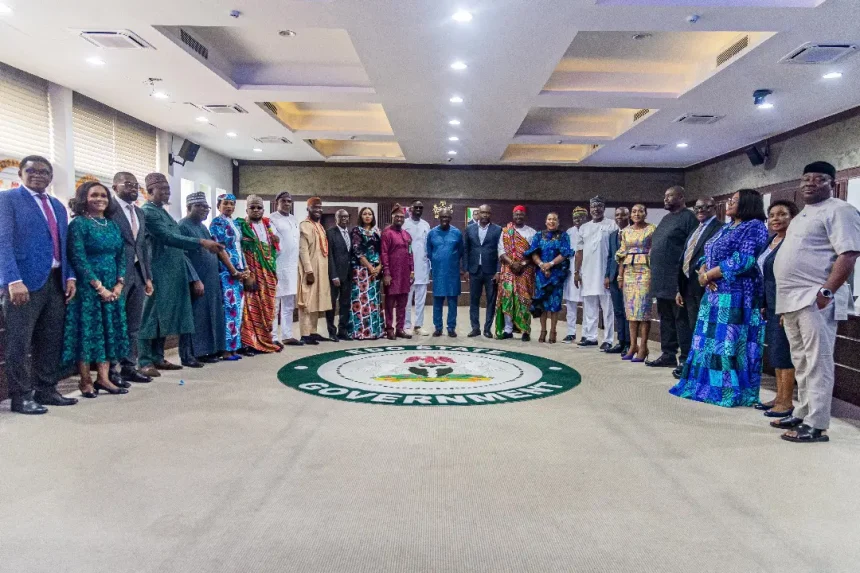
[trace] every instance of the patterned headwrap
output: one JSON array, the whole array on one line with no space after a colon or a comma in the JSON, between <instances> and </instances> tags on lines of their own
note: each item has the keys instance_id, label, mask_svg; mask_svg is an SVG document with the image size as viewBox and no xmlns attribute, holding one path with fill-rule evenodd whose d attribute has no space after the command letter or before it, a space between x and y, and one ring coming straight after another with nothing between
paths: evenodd
<instances>
[{"instance_id":1,"label":"patterned headwrap","mask_svg":"<svg viewBox=\"0 0 860 573\"><path fill-rule=\"evenodd\" d=\"M145 180L145 186L147 190L152 186L158 183L168 183L166 176L164 174L157 172L146 175Z\"/></svg>"},{"instance_id":2,"label":"patterned headwrap","mask_svg":"<svg viewBox=\"0 0 860 573\"><path fill-rule=\"evenodd\" d=\"M246 206L249 206L253 204L258 204L261 206L265 205L263 200L260 196L253 194L249 195L246 199Z\"/></svg>"},{"instance_id":3,"label":"patterned headwrap","mask_svg":"<svg viewBox=\"0 0 860 573\"><path fill-rule=\"evenodd\" d=\"M602 197L598 195L590 199L590 204L591 206L596 205L600 205L605 206L606 202L605 201Z\"/></svg>"},{"instance_id":4,"label":"patterned headwrap","mask_svg":"<svg viewBox=\"0 0 860 573\"><path fill-rule=\"evenodd\" d=\"M583 215L587 216L588 214L587 210L583 207L579 206L573 209L572 214L574 217L578 215Z\"/></svg>"},{"instance_id":5,"label":"patterned headwrap","mask_svg":"<svg viewBox=\"0 0 860 573\"><path fill-rule=\"evenodd\" d=\"M205 192L197 191L199 192L194 192L188 195L186 199L186 206L190 206L198 204L208 205L208 203Z\"/></svg>"},{"instance_id":6,"label":"patterned headwrap","mask_svg":"<svg viewBox=\"0 0 860 573\"><path fill-rule=\"evenodd\" d=\"M526 208L522 205L518 205L513 208L513 212L522 211L520 212L526 213Z\"/></svg>"},{"instance_id":7,"label":"patterned headwrap","mask_svg":"<svg viewBox=\"0 0 860 573\"><path fill-rule=\"evenodd\" d=\"M403 209L399 203L395 203L391 211L391 216L393 216L396 214L405 214L404 210Z\"/></svg>"},{"instance_id":8,"label":"patterned headwrap","mask_svg":"<svg viewBox=\"0 0 860 573\"><path fill-rule=\"evenodd\" d=\"M236 197L233 193L229 193L227 194L222 194L217 197L217 201L220 202L224 200L232 201L234 202L236 201Z\"/></svg>"}]
</instances>

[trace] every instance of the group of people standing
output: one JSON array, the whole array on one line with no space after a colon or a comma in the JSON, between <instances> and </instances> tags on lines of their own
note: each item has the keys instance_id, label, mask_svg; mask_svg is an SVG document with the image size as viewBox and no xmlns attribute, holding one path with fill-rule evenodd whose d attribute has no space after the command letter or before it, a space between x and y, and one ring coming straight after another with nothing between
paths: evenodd
<instances>
[{"instance_id":1,"label":"group of people standing","mask_svg":"<svg viewBox=\"0 0 860 573\"><path fill-rule=\"evenodd\" d=\"M156 172L145 177L146 203L138 208L139 183L131 173L116 173L111 190L97 181L81 184L70 202L71 223L61 202L46 193L54 172L47 159L31 155L20 162L21 187L0 194L0 302L9 332L6 365L14 412L44 414L46 405L66 406L77 402L55 391L62 371L77 367L83 397L127 393L131 382L149 382L161 372L280 351L286 346L316 345L323 341L394 339L428 334L422 328L429 282L433 289L433 336L457 337L457 302L463 279L470 285L470 337L530 339L533 316L540 319L539 343L557 343L562 304L567 307L566 344L576 341L578 303L583 305L581 347L597 346L606 353L653 367L671 367L678 382L670 391L673 395L724 406L757 406L790 441L826 441L834 374L833 355L836 321L845 319L851 298L846 282L860 253L860 213L845 202L832 197L836 170L824 161L808 165L802 177L803 211L790 201L774 201L765 215L763 199L755 190L741 189L727 202L725 224L717 219L714 199L704 197L687 210L683 187L672 187L663 194L666 214L657 226L648 223L645 204L616 208L613 221L605 218L605 201L599 196L572 212L572 226L564 232L557 213L550 213L541 232L526 225L526 208L518 204L505 228L493 223L491 206L482 205L463 232L451 225L452 209L443 207L433 228L424 220L422 202L392 208L390 225L380 231L371 207L361 209L354 227L346 210L336 212L336 226L323 229L321 198L307 199L307 218L299 223L292 213L292 195L284 190L275 197L276 211L267 216L263 199L249 195L246 217L234 217L236 197L228 193L217 197L217 215L206 228L211 208L202 192L186 197L187 215L178 223L164 210L172 192L165 176ZM778 379L774 402L758 402L765 343ZM648 361L648 341L654 300L660 320L661 356ZM168 335L179 335L181 366L166 361L163 346ZM293 334L293 313L298 308L300 336ZM801 407L791 406L795 378ZM603 344L597 343L600 314L604 327ZM486 300L485 320L479 321L481 296ZM328 335L316 332L324 314Z\"/></svg>"}]
</instances>

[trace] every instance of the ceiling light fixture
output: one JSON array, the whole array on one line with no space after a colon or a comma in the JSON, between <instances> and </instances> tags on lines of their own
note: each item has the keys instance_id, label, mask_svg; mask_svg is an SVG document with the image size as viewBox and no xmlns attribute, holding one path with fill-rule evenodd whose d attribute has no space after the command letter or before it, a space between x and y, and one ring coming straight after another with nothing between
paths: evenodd
<instances>
[{"instance_id":1,"label":"ceiling light fixture","mask_svg":"<svg viewBox=\"0 0 860 573\"><path fill-rule=\"evenodd\" d=\"M226 135L228 137L233 138L237 137L237 135L236 133L231 131L232 132L227 132Z\"/></svg>"},{"instance_id":2,"label":"ceiling light fixture","mask_svg":"<svg viewBox=\"0 0 860 573\"><path fill-rule=\"evenodd\" d=\"M455 136L452 136L448 138L448 141L454 142L459 141L459 137Z\"/></svg>"},{"instance_id":3,"label":"ceiling light fixture","mask_svg":"<svg viewBox=\"0 0 860 573\"><path fill-rule=\"evenodd\" d=\"M467 69L467 64L459 60L454 62L450 65L451 69L458 70L458 71Z\"/></svg>"},{"instance_id":4,"label":"ceiling light fixture","mask_svg":"<svg viewBox=\"0 0 860 573\"><path fill-rule=\"evenodd\" d=\"M766 89L759 89L754 91L753 95L754 101L754 105L760 109L769 109L773 108L773 104L766 101L768 96L772 95L772 90Z\"/></svg>"},{"instance_id":5,"label":"ceiling light fixture","mask_svg":"<svg viewBox=\"0 0 860 573\"><path fill-rule=\"evenodd\" d=\"M156 91L151 94L153 98L160 99L168 99L169 97L170 96L166 93L162 91Z\"/></svg>"},{"instance_id":6,"label":"ceiling light fixture","mask_svg":"<svg viewBox=\"0 0 860 573\"><path fill-rule=\"evenodd\" d=\"M204 116L200 116L196 118L196 121L203 123L208 123L208 118Z\"/></svg>"},{"instance_id":7,"label":"ceiling light fixture","mask_svg":"<svg viewBox=\"0 0 860 573\"><path fill-rule=\"evenodd\" d=\"M840 72L832 72L822 75L823 79L838 79L842 77L844 75Z\"/></svg>"},{"instance_id":8,"label":"ceiling light fixture","mask_svg":"<svg viewBox=\"0 0 860 573\"><path fill-rule=\"evenodd\" d=\"M0 4L0 14L10 14L13 12L12 8L4 4Z\"/></svg>"},{"instance_id":9,"label":"ceiling light fixture","mask_svg":"<svg viewBox=\"0 0 860 573\"><path fill-rule=\"evenodd\" d=\"M91 57L86 60L90 65L98 67L103 66L105 65L105 61L100 58L96 57Z\"/></svg>"},{"instance_id":10,"label":"ceiling light fixture","mask_svg":"<svg viewBox=\"0 0 860 573\"><path fill-rule=\"evenodd\" d=\"M457 126L461 124L461 122L460 121L456 119L453 119L448 122L450 124L448 125Z\"/></svg>"},{"instance_id":11,"label":"ceiling light fixture","mask_svg":"<svg viewBox=\"0 0 860 573\"><path fill-rule=\"evenodd\" d=\"M458 22L463 23L470 22L474 16L469 12L464 10L460 10L453 15L452 19Z\"/></svg>"},{"instance_id":12,"label":"ceiling light fixture","mask_svg":"<svg viewBox=\"0 0 860 573\"><path fill-rule=\"evenodd\" d=\"M459 96L454 96L449 99L450 103L456 104L463 103L463 98Z\"/></svg>"},{"instance_id":13,"label":"ceiling light fixture","mask_svg":"<svg viewBox=\"0 0 860 573\"><path fill-rule=\"evenodd\" d=\"M284 30L279 31L279 35L282 37L294 37L298 34L293 30L286 29Z\"/></svg>"},{"instance_id":14,"label":"ceiling light fixture","mask_svg":"<svg viewBox=\"0 0 860 573\"><path fill-rule=\"evenodd\" d=\"M637 33L632 36L632 39L637 40L642 40L650 38L653 36L651 33Z\"/></svg>"},{"instance_id":15,"label":"ceiling light fixture","mask_svg":"<svg viewBox=\"0 0 860 573\"><path fill-rule=\"evenodd\" d=\"M676 145L677 148L686 148L688 147L688 143L682 142Z\"/></svg>"},{"instance_id":16,"label":"ceiling light fixture","mask_svg":"<svg viewBox=\"0 0 860 573\"><path fill-rule=\"evenodd\" d=\"M447 153L447 154L452 156L457 155L457 151L453 150L449 150Z\"/></svg>"},{"instance_id":17,"label":"ceiling light fixture","mask_svg":"<svg viewBox=\"0 0 860 573\"><path fill-rule=\"evenodd\" d=\"M254 148L253 151L257 153L261 153L263 150L260 148Z\"/></svg>"}]
</instances>

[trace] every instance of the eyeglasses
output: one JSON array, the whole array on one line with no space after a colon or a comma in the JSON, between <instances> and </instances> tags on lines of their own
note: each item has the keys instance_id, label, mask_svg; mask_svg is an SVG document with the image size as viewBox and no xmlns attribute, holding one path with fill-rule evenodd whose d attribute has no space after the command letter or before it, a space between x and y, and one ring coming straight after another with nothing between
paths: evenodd
<instances>
[{"instance_id":1,"label":"eyeglasses","mask_svg":"<svg viewBox=\"0 0 860 573\"><path fill-rule=\"evenodd\" d=\"M697 205L692 209L696 212L701 212L710 210L714 208L714 205Z\"/></svg>"},{"instance_id":2,"label":"eyeglasses","mask_svg":"<svg viewBox=\"0 0 860 573\"><path fill-rule=\"evenodd\" d=\"M733 205L738 203L739 201L739 199L735 199L734 197L731 198L727 200L727 205Z\"/></svg>"},{"instance_id":3,"label":"eyeglasses","mask_svg":"<svg viewBox=\"0 0 860 573\"><path fill-rule=\"evenodd\" d=\"M32 176L34 175L39 176L48 177L52 175L52 171L47 169L39 169L30 167L30 168L24 169L24 172Z\"/></svg>"},{"instance_id":4,"label":"eyeglasses","mask_svg":"<svg viewBox=\"0 0 860 573\"><path fill-rule=\"evenodd\" d=\"M126 181L121 184L121 186L129 190L138 189L140 188L139 183L130 181Z\"/></svg>"}]
</instances>

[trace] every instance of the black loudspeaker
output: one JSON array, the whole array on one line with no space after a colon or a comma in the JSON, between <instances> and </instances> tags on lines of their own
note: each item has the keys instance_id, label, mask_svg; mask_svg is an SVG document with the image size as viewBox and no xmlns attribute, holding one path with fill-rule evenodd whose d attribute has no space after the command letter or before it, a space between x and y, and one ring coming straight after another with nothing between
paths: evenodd
<instances>
[{"instance_id":1,"label":"black loudspeaker","mask_svg":"<svg viewBox=\"0 0 860 573\"><path fill-rule=\"evenodd\" d=\"M193 162L195 159L200 147L200 145L194 143L186 139L184 140L180 150L177 154L177 156L182 158L185 162Z\"/></svg>"},{"instance_id":2,"label":"black loudspeaker","mask_svg":"<svg viewBox=\"0 0 860 573\"><path fill-rule=\"evenodd\" d=\"M745 150L746 153L750 161L753 166L757 166L762 165L766 161L768 156L767 149L760 150L757 146L751 146Z\"/></svg>"}]
</instances>

